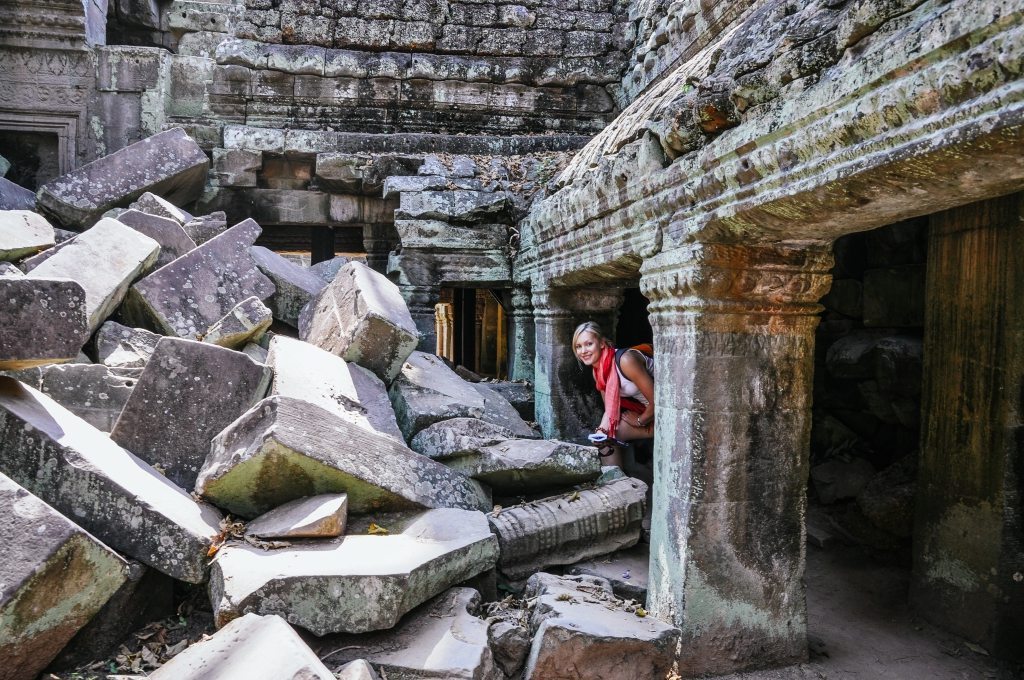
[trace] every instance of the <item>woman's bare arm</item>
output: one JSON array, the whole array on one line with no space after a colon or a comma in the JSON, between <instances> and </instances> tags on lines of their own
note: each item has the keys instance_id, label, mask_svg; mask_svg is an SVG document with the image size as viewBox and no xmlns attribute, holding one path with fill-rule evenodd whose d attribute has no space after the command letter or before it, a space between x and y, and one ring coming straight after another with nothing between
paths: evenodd
<instances>
[{"instance_id":1,"label":"woman's bare arm","mask_svg":"<svg viewBox=\"0 0 1024 680\"><path fill-rule=\"evenodd\" d=\"M646 399L648 403L644 411L639 416L639 427L646 427L654 418L655 409L654 400L654 385L653 378L647 369L646 360L640 357L638 351L631 350L624 353L620 359L620 368L624 377L634 383Z\"/></svg>"}]
</instances>

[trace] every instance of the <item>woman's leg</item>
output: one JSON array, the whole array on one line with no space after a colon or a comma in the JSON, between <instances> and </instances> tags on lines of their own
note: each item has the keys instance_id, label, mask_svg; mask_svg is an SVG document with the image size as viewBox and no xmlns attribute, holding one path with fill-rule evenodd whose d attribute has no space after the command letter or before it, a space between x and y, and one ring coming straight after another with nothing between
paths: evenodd
<instances>
[{"instance_id":1,"label":"woman's leg","mask_svg":"<svg viewBox=\"0 0 1024 680\"><path fill-rule=\"evenodd\" d=\"M649 439L653 437L653 423L649 424L645 427L637 427L635 424L636 415L629 411L624 411L621 415L616 430L616 438L620 441L631 441L645 439ZM617 466L621 468L623 463L621 447L614 447L614 453L607 457L601 459L601 464L608 466ZM632 416L634 423L630 424L629 417Z\"/></svg>"}]
</instances>

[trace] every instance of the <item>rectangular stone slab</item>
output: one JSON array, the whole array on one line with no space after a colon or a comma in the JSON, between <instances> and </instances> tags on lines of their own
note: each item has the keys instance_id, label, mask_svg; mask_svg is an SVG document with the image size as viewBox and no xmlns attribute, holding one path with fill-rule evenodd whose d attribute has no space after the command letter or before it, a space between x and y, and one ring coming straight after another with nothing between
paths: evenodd
<instances>
[{"instance_id":1,"label":"rectangular stone slab","mask_svg":"<svg viewBox=\"0 0 1024 680\"><path fill-rule=\"evenodd\" d=\"M151 268L158 258L160 247L156 241L111 218L104 218L94 226L62 246L60 250L30 271L26 277L36 279L68 278L76 281L85 289L89 331L93 332L120 304L133 281Z\"/></svg>"},{"instance_id":2,"label":"rectangular stone slab","mask_svg":"<svg viewBox=\"0 0 1024 680\"><path fill-rule=\"evenodd\" d=\"M261 246L254 246L249 250L257 266L274 283L276 290L267 303L273 314L274 318L298 329L299 315L303 307L324 288L325 282L315 274L287 259L275 252Z\"/></svg>"},{"instance_id":3,"label":"rectangular stone slab","mask_svg":"<svg viewBox=\"0 0 1024 680\"><path fill-rule=\"evenodd\" d=\"M0 348L0 370L16 370L48 363L63 362L75 359L89 335L87 320L85 291L79 283L69 280L48 280L23 277L0 277Z\"/></svg>"},{"instance_id":4,"label":"rectangular stone slab","mask_svg":"<svg viewBox=\"0 0 1024 680\"><path fill-rule=\"evenodd\" d=\"M642 481L626 477L598 487L506 508L488 518L501 546L500 573L512 583L528 578L531 574L551 566L572 564L590 558L633 546L639 540L647 487Z\"/></svg>"},{"instance_id":5,"label":"rectangular stone slab","mask_svg":"<svg viewBox=\"0 0 1024 680\"><path fill-rule=\"evenodd\" d=\"M53 228L45 218L38 214L27 210L0 210L0 260L7 261L13 261L51 247L55 244L54 232Z\"/></svg>"},{"instance_id":6,"label":"rectangular stone slab","mask_svg":"<svg viewBox=\"0 0 1024 680\"><path fill-rule=\"evenodd\" d=\"M5 452L0 458L0 470L110 546L176 579L197 583L205 579L207 551L220 530L221 514L208 505L201 505L143 461L115 444L104 434L41 393L8 377L0 377L0 447Z\"/></svg>"},{"instance_id":7,"label":"rectangular stone slab","mask_svg":"<svg viewBox=\"0 0 1024 680\"><path fill-rule=\"evenodd\" d=\"M551 440L512 439L481 447L469 454L441 459L448 467L487 484L499 494L536 493L543 489L564 488L593 481L600 473L600 464L595 447Z\"/></svg>"},{"instance_id":8,"label":"rectangular stone slab","mask_svg":"<svg viewBox=\"0 0 1024 680\"><path fill-rule=\"evenodd\" d=\"M115 371L101 364L70 363L45 365L32 369L30 378L25 371L13 376L39 390L98 429L107 432L111 430L138 379L141 369L120 369Z\"/></svg>"},{"instance_id":9,"label":"rectangular stone slab","mask_svg":"<svg viewBox=\"0 0 1024 680\"><path fill-rule=\"evenodd\" d=\"M474 388L472 384L462 379L437 356L414 350L401 367L401 373L390 386L389 391L400 429L406 438L410 439L421 430L437 422L453 418L482 418L485 411L485 397Z\"/></svg>"},{"instance_id":10,"label":"rectangular stone slab","mask_svg":"<svg viewBox=\"0 0 1024 680\"><path fill-rule=\"evenodd\" d=\"M284 619L278 616L260 616L256 614L247 614L232 621L212 636L193 644L148 676L153 680L211 680L215 678L245 678L249 680L334 680L333 675Z\"/></svg>"},{"instance_id":11,"label":"rectangular stone slab","mask_svg":"<svg viewBox=\"0 0 1024 680\"><path fill-rule=\"evenodd\" d=\"M254 361L246 354L210 344L185 339L164 337L160 340L111 432L111 439L152 465L159 466L170 480L184 489L192 489L199 469L208 455L213 438L264 396L271 377L270 369Z\"/></svg>"},{"instance_id":12,"label":"rectangular stone slab","mask_svg":"<svg viewBox=\"0 0 1024 680\"><path fill-rule=\"evenodd\" d=\"M114 321L108 321L101 326L94 339L95 347L98 361L111 367L128 368L144 368L162 336L143 329L125 326Z\"/></svg>"},{"instance_id":13,"label":"rectangular stone slab","mask_svg":"<svg viewBox=\"0 0 1024 680\"><path fill-rule=\"evenodd\" d=\"M0 579L0 678L15 680L36 678L80 628L96 614L127 578L128 563L102 543L5 475L0 474Z\"/></svg>"},{"instance_id":14,"label":"rectangular stone slab","mask_svg":"<svg viewBox=\"0 0 1024 680\"><path fill-rule=\"evenodd\" d=\"M131 288L126 311L132 321L141 325L153 324L162 334L195 339L247 298L254 296L262 300L274 293L273 283L257 269L247 251L262 231L253 220L247 219L144 278Z\"/></svg>"},{"instance_id":15,"label":"rectangular stone slab","mask_svg":"<svg viewBox=\"0 0 1024 680\"><path fill-rule=\"evenodd\" d=\"M0 209L5 210L36 210L36 197L35 193L16 184L5 178L0 177Z\"/></svg>"},{"instance_id":16,"label":"rectangular stone slab","mask_svg":"<svg viewBox=\"0 0 1024 680\"><path fill-rule=\"evenodd\" d=\"M320 493L348 493L349 512L359 514L384 511L446 507L488 509L489 501L479 484L411 450L391 438L368 431L310 403L276 395L261 401L216 437L194 487L199 494L236 515L252 518L293 499Z\"/></svg>"},{"instance_id":17,"label":"rectangular stone slab","mask_svg":"<svg viewBox=\"0 0 1024 680\"><path fill-rule=\"evenodd\" d=\"M179 223L172 219L132 209L120 213L117 217L118 221L155 240L161 245L161 250L154 268L162 267L195 248L196 244L188 235Z\"/></svg>"},{"instance_id":18,"label":"rectangular stone slab","mask_svg":"<svg viewBox=\"0 0 1024 680\"><path fill-rule=\"evenodd\" d=\"M396 285L364 264L352 261L344 265L332 281L310 305L308 323L300 320L300 338L372 371L388 384L401 370L402 364L417 345L419 336L407 306Z\"/></svg>"},{"instance_id":19,"label":"rectangular stone slab","mask_svg":"<svg viewBox=\"0 0 1024 680\"><path fill-rule=\"evenodd\" d=\"M174 128L142 140L78 168L44 185L38 192L38 203L41 210L55 217L67 227L84 227L111 208L127 205L147 191L155 193L175 204L185 204L198 198L205 183L209 162L205 152L180 128Z\"/></svg>"},{"instance_id":20,"label":"rectangular stone slab","mask_svg":"<svg viewBox=\"0 0 1024 680\"><path fill-rule=\"evenodd\" d=\"M222 548L212 566L209 589L216 622L221 624L244 612L286 615L291 622L319 635L342 632L355 633L392 628L405 613L442 591L493 567L497 556L497 544L481 512L453 509L437 509L416 513L379 514L351 522L346 537L329 541L307 542L268 552L245 543L230 543ZM370 521L387 531L386 535L368 534Z\"/></svg>"}]
</instances>

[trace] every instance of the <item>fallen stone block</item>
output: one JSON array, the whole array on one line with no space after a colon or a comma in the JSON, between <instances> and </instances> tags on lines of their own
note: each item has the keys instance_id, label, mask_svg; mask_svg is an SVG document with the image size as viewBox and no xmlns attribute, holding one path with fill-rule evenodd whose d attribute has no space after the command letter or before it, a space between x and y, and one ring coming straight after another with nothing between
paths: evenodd
<instances>
[{"instance_id":1,"label":"fallen stone block","mask_svg":"<svg viewBox=\"0 0 1024 680\"><path fill-rule=\"evenodd\" d=\"M426 191L401 194L399 207L395 212L395 220L439 220L452 222L485 221L506 210L508 206L508 197L504 191L493 192L458 190L449 191Z\"/></svg>"},{"instance_id":2,"label":"fallen stone block","mask_svg":"<svg viewBox=\"0 0 1024 680\"><path fill-rule=\"evenodd\" d=\"M230 312L211 326L202 337L203 342L233 349L241 347L251 342L257 341L271 325L273 321L271 310L256 297L252 296L236 305Z\"/></svg>"},{"instance_id":3,"label":"fallen stone block","mask_svg":"<svg viewBox=\"0 0 1024 680\"><path fill-rule=\"evenodd\" d=\"M86 292L78 282L67 280L49 280L12 276L0 278L0 344L0 370L16 370L48 363L65 362L74 359L89 336L86 307Z\"/></svg>"},{"instance_id":4,"label":"fallen stone block","mask_svg":"<svg viewBox=\"0 0 1024 680\"><path fill-rule=\"evenodd\" d=\"M5 262L0 262L0 277L23 277L24 273L10 262L3 261Z\"/></svg>"},{"instance_id":5,"label":"fallen stone block","mask_svg":"<svg viewBox=\"0 0 1024 680\"><path fill-rule=\"evenodd\" d=\"M613 591L617 597L642 603L646 602L648 585L649 563L649 546L642 542L633 547L599 558L578 563L569 568L566 573L570 575L581 575L598 577L607 580Z\"/></svg>"},{"instance_id":6,"label":"fallen stone block","mask_svg":"<svg viewBox=\"0 0 1024 680\"><path fill-rule=\"evenodd\" d=\"M0 576L0 676L12 680L30 680L36 678L65 645L102 607L126 579L128 565L121 557L41 500L6 476L0 474Z\"/></svg>"},{"instance_id":7,"label":"fallen stone block","mask_svg":"<svg viewBox=\"0 0 1024 680\"><path fill-rule=\"evenodd\" d=\"M648 616L636 605L629 605L615 598L607 581L593 577L559 577L540 572L529 579L526 596L537 599L530 622L534 637L523 680L609 678L636 680L666 677L675 659L675 648L681 635L679 629Z\"/></svg>"},{"instance_id":8,"label":"fallen stone block","mask_svg":"<svg viewBox=\"0 0 1024 680\"><path fill-rule=\"evenodd\" d=\"M148 236L158 242L161 248L158 258L154 266L157 270L197 247L195 243L175 220L132 209L123 212L117 217L118 221Z\"/></svg>"},{"instance_id":9,"label":"fallen stone block","mask_svg":"<svg viewBox=\"0 0 1024 680\"><path fill-rule=\"evenodd\" d=\"M247 219L141 280L131 288L125 312L132 322L142 325L153 324L162 334L194 339L204 333L242 301L254 296L262 301L274 292L273 283L257 269L247 251L262 230L253 220Z\"/></svg>"},{"instance_id":10,"label":"fallen stone block","mask_svg":"<svg viewBox=\"0 0 1024 680\"><path fill-rule=\"evenodd\" d=\"M491 621L488 630L488 642L496 663L509 678L516 677L517 672L524 666L532 642L528 629L524 626L506 620Z\"/></svg>"},{"instance_id":11,"label":"fallen stone block","mask_svg":"<svg viewBox=\"0 0 1024 680\"><path fill-rule=\"evenodd\" d=\"M505 677L496 666L488 641L488 623L474 615L480 605L480 594L472 588L456 587L444 592L407 615L394 629L383 632L358 635L336 635L318 641L323 654L335 649L341 650L332 656L333 663L362 658L375 665L389 678L420 678L432 680L464 679L469 680L501 680Z\"/></svg>"},{"instance_id":12,"label":"fallen stone block","mask_svg":"<svg viewBox=\"0 0 1024 680\"><path fill-rule=\"evenodd\" d=\"M144 368L162 336L143 329L125 326L114 321L107 321L101 326L94 339L98 362L108 366L119 368Z\"/></svg>"},{"instance_id":13,"label":"fallen stone block","mask_svg":"<svg viewBox=\"0 0 1024 680\"><path fill-rule=\"evenodd\" d=\"M532 427L523 420L519 413L502 394L483 383L472 383L471 387L480 394L484 401L484 411L480 418L486 421L497 424L510 429L516 437L531 438L538 436Z\"/></svg>"},{"instance_id":14,"label":"fallen stone block","mask_svg":"<svg viewBox=\"0 0 1024 680\"><path fill-rule=\"evenodd\" d=\"M45 365L32 370L33 376L31 380L21 375L15 376L22 382L39 390L67 409L99 430L109 433L130 395L141 369L131 369L126 374L122 371L115 372L106 366L97 364L69 363Z\"/></svg>"},{"instance_id":15,"label":"fallen stone block","mask_svg":"<svg viewBox=\"0 0 1024 680\"><path fill-rule=\"evenodd\" d=\"M190 221L194 217L189 213L181 209L171 202L151 192L145 192L138 199L129 205L129 209L172 220L180 226Z\"/></svg>"},{"instance_id":16,"label":"fallen stone block","mask_svg":"<svg viewBox=\"0 0 1024 680\"><path fill-rule=\"evenodd\" d=\"M225 232L227 228L227 220L225 211L216 211L207 215L199 216L194 217L183 225L183 228L190 237L194 240L197 245L201 245Z\"/></svg>"},{"instance_id":17,"label":"fallen stone block","mask_svg":"<svg viewBox=\"0 0 1024 680\"><path fill-rule=\"evenodd\" d=\"M419 432L410 440L410 447L421 454L437 460L442 460L467 455L471 455L483 447L494 445L513 438L512 432L507 428L475 418L453 418L430 425Z\"/></svg>"},{"instance_id":18,"label":"fallen stone block","mask_svg":"<svg viewBox=\"0 0 1024 680\"><path fill-rule=\"evenodd\" d=\"M36 210L36 197L35 193L16 184L5 178L0 177L0 210L27 210L32 211Z\"/></svg>"},{"instance_id":19,"label":"fallen stone block","mask_svg":"<svg viewBox=\"0 0 1024 680\"><path fill-rule=\"evenodd\" d=\"M210 680L214 678L245 678L249 680L334 680L334 676L281 616L261 616L254 614L247 614L232 621L212 636L193 644L148 676L153 680Z\"/></svg>"},{"instance_id":20,"label":"fallen stone block","mask_svg":"<svg viewBox=\"0 0 1024 680\"><path fill-rule=\"evenodd\" d=\"M265 395L271 377L270 370L242 353L213 345L176 338L162 338L157 346L110 434L112 440L163 471L172 482L185 489L192 489L199 469L209 453L211 440Z\"/></svg>"},{"instance_id":21,"label":"fallen stone block","mask_svg":"<svg viewBox=\"0 0 1024 680\"><path fill-rule=\"evenodd\" d=\"M535 395L533 385L525 382L497 381L491 381L486 384L487 387L497 392L507 400L525 421L535 421Z\"/></svg>"},{"instance_id":22,"label":"fallen stone block","mask_svg":"<svg viewBox=\"0 0 1024 680\"><path fill-rule=\"evenodd\" d=\"M368 662L359 658L337 669L336 674L337 680L380 680L379 676Z\"/></svg>"},{"instance_id":23,"label":"fallen stone block","mask_svg":"<svg viewBox=\"0 0 1024 680\"><path fill-rule=\"evenodd\" d=\"M209 162L205 153L180 127L151 136L78 168L44 185L38 192L38 203L41 210L56 217L63 225L82 228L113 207L126 205L148 191L162 196L172 204L185 204L199 197L205 184Z\"/></svg>"},{"instance_id":24,"label":"fallen stone block","mask_svg":"<svg viewBox=\"0 0 1024 680\"><path fill-rule=\"evenodd\" d=\"M250 252L257 267L274 283L275 291L267 301L275 319L298 328L300 311L325 287L324 281L307 269L296 264L269 249L259 246L252 246Z\"/></svg>"},{"instance_id":25,"label":"fallen stone block","mask_svg":"<svg viewBox=\"0 0 1024 680\"><path fill-rule=\"evenodd\" d=\"M301 538L330 538L343 535L347 519L347 496L343 494L324 494L295 500L278 507L258 517L247 525L246 534L262 538L278 538L282 539Z\"/></svg>"},{"instance_id":26,"label":"fallen stone block","mask_svg":"<svg viewBox=\"0 0 1024 680\"><path fill-rule=\"evenodd\" d=\"M384 435L404 444L405 440L397 424L394 411L385 386L379 378L362 367L349 363L337 356L308 343L283 336L275 336L271 341L265 363L275 371L270 394L300 399L321 407L369 431Z\"/></svg>"},{"instance_id":27,"label":"fallen stone block","mask_svg":"<svg viewBox=\"0 0 1024 680\"><path fill-rule=\"evenodd\" d=\"M14 261L51 247L55 245L55 237L53 228L44 217L28 210L0 210L0 260L7 261Z\"/></svg>"},{"instance_id":28,"label":"fallen stone block","mask_svg":"<svg viewBox=\"0 0 1024 680\"><path fill-rule=\"evenodd\" d=\"M113 219L105 218L72 240L62 244L60 250L31 270L26 276L31 279L45 279L66 278L77 282L84 288L89 334L95 331L123 300L132 282L150 269L157 259L160 247L156 241Z\"/></svg>"},{"instance_id":29,"label":"fallen stone block","mask_svg":"<svg viewBox=\"0 0 1024 680\"><path fill-rule=\"evenodd\" d=\"M405 613L448 588L493 567L498 548L481 512L451 509L438 509L415 513L383 514L352 520L345 538L296 544L269 552L245 543L233 542L222 547L211 569L209 588L216 622L221 625L244 613L279 614L316 635L341 632L356 633L392 628ZM384 535L367 533L371 530L388 532Z\"/></svg>"},{"instance_id":30,"label":"fallen stone block","mask_svg":"<svg viewBox=\"0 0 1024 680\"><path fill-rule=\"evenodd\" d=\"M400 429L408 441L422 429L435 423L453 418L473 418L484 419L485 408L484 397L473 388L473 384L464 381L437 356L414 350L401 367L401 373L391 384L389 391Z\"/></svg>"},{"instance_id":31,"label":"fallen stone block","mask_svg":"<svg viewBox=\"0 0 1024 680\"><path fill-rule=\"evenodd\" d=\"M176 579L197 583L205 579L207 551L220 530L221 515L212 507L201 505L137 457L118 446L104 434L41 393L10 378L0 376L0 442L5 454L0 460L0 470L110 546Z\"/></svg>"},{"instance_id":32,"label":"fallen stone block","mask_svg":"<svg viewBox=\"0 0 1024 680\"><path fill-rule=\"evenodd\" d=\"M391 438L370 432L310 403L276 395L261 401L216 437L194 487L199 494L240 517L252 518L296 498L323 493L348 493L349 512L361 514L382 511L446 507L480 509L489 507L489 501L479 484L411 450Z\"/></svg>"},{"instance_id":33,"label":"fallen stone block","mask_svg":"<svg viewBox=\"0 0 1024 680\"><path fill-rule=\"evenodd\" d=\"M415 348L419 339L415 324L397 286L385 277L359 262L350 262L341 268L334 280L323 289L308 309L308 322L300 319L300 338L372 371L386 382L391 382L402 369L402 364Z\"/></svg>"},{"instance_id":34,"label":"fallen stone block","mask_svg":"<svg viewBox=\"0 0 1024 680\"><path fill-rule=\"evenodd\" d=\"M348 257L342 256L335 256L334 258L317 263L310 266L309 271L326 283L331 283L342 267L350 261Z\"/></svg>"},{"instance_id":35,"label":"fallen stone block","mask_svg":"<svg viewBox=\"0 0 1024 680\"><path fill-rule=\"evenodd\" d=\"M534 573L551 566L569 565L590 558L628 548L636 544L640 536L647 486L638 479L624 478L593 489L583 490L507 508L488 516L501 548L501 557L498 568L501 575L513 584L520 583Z\"/></svg>"},{"instance_id":36,"label":"fallen stone block","mask_svg":"<svg viewBox=\"0 0 1024 680\"><path fill-rule=\"evenodd\" d=\"M128 563L127 579L102 608L72 639L61 651L49 666L49 670L63 671L94 663L96 659L110 658L116 655L120 646L129 635L151 622L175 615L174 579L133 560Z\"/></svg>"},{"instance_id":37,"label":"fallen stone block","mask_svg":"<svg viewBox=\"0 0 1024 680\"><path fill-rule=\"evenodd\" d=\"M491 487L496 493L510 495L531 492L535 493L545 489L562 488L593 481L600 473L600 463L594 447L552 440L511 439L478 448L471 452L463 452L434 458L454 470L478 480Z\"/></svg>"}]
</instances>

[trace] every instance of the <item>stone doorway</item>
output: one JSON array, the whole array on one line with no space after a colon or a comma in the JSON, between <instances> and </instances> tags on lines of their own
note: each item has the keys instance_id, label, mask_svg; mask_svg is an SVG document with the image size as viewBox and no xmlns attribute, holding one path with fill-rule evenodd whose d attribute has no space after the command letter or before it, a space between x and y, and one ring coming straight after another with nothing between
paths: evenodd
<instances>
[{"instance_id":1,"label":"stone doorway","mask_svg":"<svg viewBox=\"0 0 1024 680\"><path fill-rule=\"evenodd\" d=\"M484 288L440 288L441 301L435 306L436 352L457 366L461 366L483 377L505 380L509 378L509 341L507 305L508 291Z\"/></svg>"},{"instance_id":2,"label":"stone doorway","mask_svg":"<svg viewBox=\"0 0 1024 680\"><path fill-rule=\"evenodd\" d=\"M27 189L34 191L47 182L62 174L60 140L56 133L22 131L0 130L0 152L12 164L6 175L7 179Z\"/></svg>"}]
</instances>

